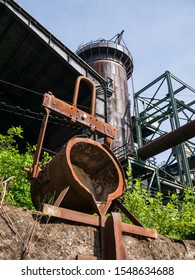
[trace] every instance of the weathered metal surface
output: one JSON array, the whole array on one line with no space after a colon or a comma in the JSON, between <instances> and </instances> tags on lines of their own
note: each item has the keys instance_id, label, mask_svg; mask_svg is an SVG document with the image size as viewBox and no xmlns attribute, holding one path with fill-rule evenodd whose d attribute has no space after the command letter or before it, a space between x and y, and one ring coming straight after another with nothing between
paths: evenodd
<instances>
[{"instance_id":1,"label":"weathered metal surface","mask_svg":"<svg viewBox=\"0 0 195 280\"><path fill-rule=\"evenodd\" d=\"M88 214L72 210L64 208L58 207L52 205L46 204L44 204L43 207L43 214L46 215L64 219L67 220L77 222L84 224L90 225L98 227L100 226L100 221L99 216L95 216Z\"/></svg>"},{"instance_id":2,"label":"weathered metal surface","mask_svg":"<svg viewBox=\"0 0 195 280\"><path fill-rule=\"evenodd\" d=\"M129 97L127 79L131 76L133 69L133 63L131 55L129 51L123 46L110 41L102 40L97 41L89 43L80 48L76 53L82 58L99 74L104 78L112 82L112 86L113 94L107 100L107 106L106 110L107 114L107 119L108 123L112 125L116 130L116 135L113 141L113 148L121 146L128 143L133 146L133 136L130 109L130 101Z\"/></svg>"},{"instance_id":3,"label":"weathered metal surface","mask_svg":"<svg viewBox=\"0 0 195 280\"><path fill-rule=\"evenodd\" d=\"M47 109L45 109L46 114L45 115L43 119L41 127L37 144L37 147L36 152L34 158L32 174L31 173L32 178L33 178L37 177L40 170L39 165L38 167L40 155L41 153L41 149L42 147L45 134L48 120L49 116L49 110Z\"/></svg>"},{"instance_id":4,"label":"weathered metal surface","mask_svg":"<svg viewBox=\"0 0 195 280\"><path fill-rule=\"evenodd\" d=\"M97 257L93 256L87 256L77 255L76 258L76 260L97 260Z\"/></svg>"},{"instance_id":5,"label":"weathered metal surface","mask_svg":"<svg viewBox=\"0 0 195 280\"><path fill-rule=\"evenodd\" d=\"M124 260L128 259L127 254L127 252L125 246L123 242L122 229L121 215L118 213L111 213L111 216L107 217L106 224L105 222L104 236L105 240L104 245L105 245L103 255L103 259L108 260Z\"/></svg>"},{"instance_id":6,"label":"weathered metal surface","mask_svg":"<svg viewBox=\"0 0 195 280\"><path fill-rule=\"evenodd\" d=\"M94 116L95 114L95 108L96 92L96 88L94 84L89 78L81 76L79 76L76 81L74 92L73 99L73 106L77 107L77 103L78 99L79 91L81 81L85 81L85 83L87 83L91 88L91 95L92 93L91 102L91 115Z\"/></svg>"},{"instance_id":7,"label":"weathered metal surface","mask_svg":"<svg viewBox=\"0 0 195 280\"><path fill-rule=\"evenodd\" d=\"M121 217L120 213L113 213L109 216L102 215L100 216L95 216L88 214L59 207L47 204L43 204L43 215L46 215L64 219L70 221L72 221L88 225L94 226L100 228L100 244L102 255L103 260L124 260L128 259L127 249L123 241L123 232L128 233L139 235L151 238L157 238L158 236L156 230L145 228L138 226L122 223ZM82 260L92 259L96 259L96 257L86 256L77 256L76 259Z\"/></svg>"},{"instance_id":8,"label":"weathered metal surface","mask_svg":"<svg viewBox=\"0 0 195 280\"><path fill-rule=\"evenodd\" d=\"M54 203L54 206L60 206L60 205L62 202L70 187L69 185L68 187L67 187L61 191L61 192Z\"/></svg>"},{"instance_id":9,"label":"weathered metal surface","mask_svg":"<svg viewBox=\"0 0 195 280\"><path fill-rule=\"evenodd\" d=\"M157 231L153 229L145 228L139 226L123 223L122 224L122 231L128 233L134 234L156 239L158 236Z\"/></svg>"},{"instance_id":10,"label":"weathered metal surface","mask_svg":"<svg viewBox=\"0 0 195 280\"><path fill-rule=\"evenodd\" d=\"M61 218L66 220L73 221L85 224L103 228L103 236L104 234L104 230L107 220L110 216L107 217L103 215L104 216L95 216L88 214L68 209L47 204L43 204L43 214L46 215ZM125 233L129 233L137 235L146 236L144 237L154 238L154 239L158 237L157 231L153 229L145 228L139 226L123 223L121 223L121 231ZM111 213L111 217L115 217L115 213ZM105 245L105 240L103 240L103 241ZM120 218L115 218L118 219Z\"/></svg>"},{"instance_id":11,"label":"weathered metal surface","mask_svg":"<svg viewBox=\"0 0 195 280\"><path fill-rule=\"evenodd\" d=\"M123 192L125 185L125 180L122 168L118 160L109 148L115 135L115 131L112 126L98 119L94 116L95 110L95 102L96 92L94 84L87 77L78 77L76 82L73 99L73 106L56 98L50 93L44 95L43 104L46 114L43 120L40 132L32 170L25 170L30 172L31 179L33 180L31 186L31 194L33 202L36 208L40 209L41 203L47 202L51 198L55 201L62 191L68 186L71 186L60 200L61 206L71 209L86 212L95 212L99 214L105 214L107 211L113 199L119 197ZM96 132L105 137L105 146L99 143L90 139L86 136L75 137L69 140L65 146L46 164L42 170L38 166L40 156L48 119L50 113L58 114L64 117L71 122L77 122L81 125L88 128L92 131ZM79 89L81 81L86 82L91 88L92 97L91 100L91 115L77 108L77 104Z\"/></svg>"},{"instance_id":12,"label":"weathered metal surface","mask_svg":"<svg viewBox=\"0 0 195 280\"><path fill-rule=\"evenodd\" d=\"M182 126L177 129L170 132L158 138L138 149L138 155L141 159L145 160L162 152L178 145L186 141L195 136L195 120L192 121Z\"/></svg>"},{"instance_id":13,"label":"weathered metal surface","mask_svg":"<svg viewBox=\"0 0 195 280\"><path fill-rule=\"evenodd\" d=\"M113 80L113 93L111 97L107 98L107 119L108 123L112 125L116 129L116 134L115 138L113 142L113 148L121 146L128 143L133 145L132 134L131 120L130 109L130 102L128 92L127 78L125 69L119 64L110 61L104 60L99 61L95 61L89 65L98 72L101 76L105 78L109 75L109 78Z\"/></svg>"},{"instance_id":14,"label":"weathered metal surface","mask_svg":"<svg viewBox=\"0 0 195 280\"><path fill-rule=\"evenodd\" d=\"M115 135L115 129L109 124L104 122L93 115L89 114L86 112L77 108L76 106L72 105L69 104L57 98L53 95L47 92L44 96L43 102L43 106L47 108L52 112L65 117L70 121L74 123L76 123L88 128L90 131L99 133L103 136L105 136L109 137L113 139Z\"/></svg>"},{"instance_id":15,"label":"weathered metal surface","mask_svg":"<svg viewBox=\"0 0 195 280\"><path fill-rule=\"evenodd\" d=\"M42 123L32 171L30 170L32 182L31 187L31 194L33 202L36 208L40 209L41 204L43 204L43 214L60 218L67 220L94 226L100 228L101 242L101 248L103 259L107 259L120 260L127 259L127 254L126 247L124 246L122 233L126 232L153 237L155 236L155 231L148 229L143 229L142 224L117 200L122 194L125 188L126 183L122 167L117 159L110 149L115 132L112 126L105 123L99 120L94 116L95 110L95 97L96 93L94 84L87 78L79 77L76 84L73 99L73 105L70 105L56 98L50 93L44 95L43 106L47 112ZM85 135L71 138L62 148L41 170L38 166L40 156L46 128L50 112L61 115L71 122L77 122L83 126L97 132L105 137L105 144L101 144L89 138ZM89 84L92 92L91 105L91 114L78 109L77 104L79 88L82 79ZM113 202L138 226L133 226L122 223L120 213L113 213L107 217L105 215ZM87 256L77 256L77 259L94 259L93 257ZM54 205L46 204L49 201L54 201ZM98 216L89 215L95 212Z\"/></svg>"},{"instance_id":16,"label":"weathered metal surface","mask_svg":"<svg viewBox=\"0 0 195 280\"><path fill-rule=\"evenodd\" d=\"M125 185L125 180L122 168L113 154L107 146L104 146L97 142L85 137L75 137L68 141L68 143L45 165L43 170L40 171L38 177L32 181L31 191L33 202L36 208L40 209L40 202L45 201L45 197L49 195L49 198L53 197L54 202L65 187L70 186L65 196L60 203L62 207L84 212L91 213L95 212L104 214L108 209L112 200L122 195Z\"/></svg>"},{"instance_id":17,"label":"weathered metal surface","mask_svg":"<svg viewBox=\"0 0 195 280\"><path fill-rule=\"evenodd\" d=\"M88 128L90 131L99 133L101 135L105 137L104 141L107 146L111 147L113 139L115 135L115 129L110 125L100 120L94 116L95 112L95 107L96 91L95 86L91 80L83 76L79 76L76 81L73 98L73 106L55 97L51 92L44 94L42 105L45 110L45 115L42 121L41 129L40 129L36 152L34 158L33 166L32 170L26 169L25 170L30 173L31 179L36 178L38 176L40 169L38 165L40 157L42 147L47 125L49 116L51 112L60 115L64 117L69 121L73 123L78 123L83 126ZM77 103L80 84L82 80L89 85L91 89L91 95L92 93L91 102L91 114L88 113L77 108Z\"/></svg>"},{"instance_id":18,"label":"weathered metal surface","mask_svg":"<svg viewBox=\"0 0 195 280\"><path fill-rule=\"evenodd\" d=\"M133 70L133 60L130 51L118 41L107 40L98 40L96 41L92 41L83 45L80 46L80 47L76 52L79 56L89 64L94 61L107 60L113 61L117 63L118 63L125 68L127 75L128 78L130 78L132 74Z\"/></svg>"}]
</instances>

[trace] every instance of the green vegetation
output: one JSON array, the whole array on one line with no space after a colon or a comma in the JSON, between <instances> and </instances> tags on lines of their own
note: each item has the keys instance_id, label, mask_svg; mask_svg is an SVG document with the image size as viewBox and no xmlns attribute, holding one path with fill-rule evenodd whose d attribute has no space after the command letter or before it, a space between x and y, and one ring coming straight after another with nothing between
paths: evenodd
<instances>
[{"instance_id":1,"label":"green vegetation","mask_svg":"<svg viewBox=\"0 0 195 280\"><path fill-rule=\"evenodd\" d=\"M30 192L30 182L27 177L28 176L27 172L23 171L23 167L31 167L33 162L33 152L35 151L35 147L28 144L27 143L26 152L21 154L19 151L17 144L17 138L23 138L22 134L24 130L20 127L13 127L8 130L7 135L0 134L0 175L1 181L5 182L7 180L6 184L0 184L0 198L5 192L4 203L5 203L14 205L18 207L25 207L29 209L34 209L31 199ZM49 154L45 153L43 158L42 163L48 161L48 155ZM6 185L6 190L4 189Z\"/></svg>"},{"instance_id":2,"label":"green vegetation","mask_svg":"<svg viewBox=\"0 0 195 280\"><path fill-rule=\"evenodd\" d=\"M141 188L141 183L138 179L133 186L131 179L128 179L128 191L123 195L124 204L142 223L145 227L152 228L156 229L159 233L168 237L179 239L194 239L195 235L195 194L193 190L188 188L185 189L182 195L171 194L167 197L168 201L165 205L164 200L163 194L159 192L152 196L147 190ZM130 171L126 171L129 178L130 178Z\"/></svg>"},{"instance_id":3,"label":"green vegetation","mask_svg":"<svg viewBox=\"0 0 195 280\"><path fill-rule=\"evenodd\" d=\"M154 195L152 195L146 190L141 187L141 183L138 179L135 184L132 183L130 170L127 171L128 179L128 188L123 197L123 203L142 223L146 227L156 229L161 234L170 237L180 239L189 239L195 237L195 195L193 190L186 188L181 196L174 194L169 194L168 199L168 203L164 204L164 198L161 192ZM33 162L33 154L36 148L27 144L26 151L25 153L20 153L17 144L17 138L21 138L23 131L21 127L12 128L8 130L7 135L0 135L0 202L2 202L2 196L4 202L19 207L25 207L29 209L33 209L33 207L30 195L30 182L27 177L29 175L22 169L25 167L31 167ZM50 157L47 153L44 153L41 165L48 161ZM2 181L7 183L2 184Z\"/></svg>"}]
</instances>

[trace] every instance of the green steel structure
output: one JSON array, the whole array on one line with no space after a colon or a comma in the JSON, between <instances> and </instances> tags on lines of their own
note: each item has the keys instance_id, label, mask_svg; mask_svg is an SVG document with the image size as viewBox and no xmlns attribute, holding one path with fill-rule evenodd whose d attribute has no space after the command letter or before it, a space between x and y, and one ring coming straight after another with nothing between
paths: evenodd
<instances>
[{"instance_id":1,"label":"green steel structure","mask_svg":"<svg viewBox=\"0 0 195 280\"><path fill-rule=\"evenodd\" d=\"M146 172L147 188L156 187L158 190L163 191L170 189L182 190L184 186L194 187L195 181L194 175L195 159L195 138L192 138L176 146L171 147L164 152L151 157L144 161L138 156L140 147L155 140L159 137L167 134L194 120L195 106L195 102L194 98L195 90L191 87L173 75L168 70L165 73L134 94L135 117L133 117L134 139L138 151L136 161L130 155L128 159L130 166L134 165L134 170L136 164L137 173L132 169L133 176L143 177ZM185 130L180 132L185 134ZM166 146L170 146L168 142Z\"/></svg>"},{"instance_id":2,"label":"green steel structure","mask_svg":"<svg viewBox=\"0 0 195 280\"><path fill-rule=\"evenodd\" d=\"M165 73L134 94L134 116L132 117L134 142L135 147L132 149L131 144L127 144L115 150L114 151L125 170L128 166L131 170L132 179L135 180L139 177L142 182L142 186L152 192L161 191L165 194L169 191L178 193L182 192L185 186L193 188L195 184L195 138L187 137L195 133L186 130L186 125L190 124L190 130L194 124L195 103L194 96L195 90L191 87L167 71ZM153 154L160 146L155 144L159 139L163 139L171 134L171 138L166 138L162 145L168 148L161 152L156 152L154 157ZM139 154L143 147L149 147L147 153L152 155L143 161ZM184 142L179 139L187 138ZM173 134L176 130L178 134ZM136 153L131 152L135 149ZM177 142L181 143L174 145ZM177 140L175 135L177 135Z\"/></svg>"}]
</instances>

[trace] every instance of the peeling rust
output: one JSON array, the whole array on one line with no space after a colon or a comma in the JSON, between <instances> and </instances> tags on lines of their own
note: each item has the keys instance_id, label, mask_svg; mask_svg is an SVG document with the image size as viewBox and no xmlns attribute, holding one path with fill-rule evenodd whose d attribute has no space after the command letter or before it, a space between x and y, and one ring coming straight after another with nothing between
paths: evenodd
<instances>
[{"instance_id":1,"label":"peeling rust","mask_svg":"<svg viewBox=\"0 0 195 280\"><path fill-rule=\"evenodd\" d=\"M88 214L72 210L64 208L51 205L47 204L44 204L43 209L43 214L46 215L61 218L67 220L81 223L98 227L100 226L100 221L99 216L95 216Z\"/></svg>"},{"instance_id":2,"label":"peeling rust","mask_svg":"<svg viewBox=\"0 0 195 280\"><path fill-rule=\"evenodd\" d=\"M128 233L134 234L156 239L158 236L157 231L153 229L146 228L134 225L123 223L122 224L122 231Z\"/></svg>"},{"instance_id":3,"label":"peeling rust","mask_svg":"<svg viewBox=\"0 0 195 280\"><path fill-rule=\"evenodd\" d=\"M105 225L104 236L105 240L104 245L105 243L104 254L104 259L111 260L124 260L128 259L127 254L127 252L125 246L123 242L122 232L122 228L121 215L118 213L112 213L107 219Z\"/></svg>"},{"instance_id":4,"label":"peeling rust","mask_svg":"<svg viewBox=\"0 0 195 280\"><path fill-rule=\"evenodd\" d=\"M71 209L91 213L95 212L99 214L101 213L105 213L105 207L109 206L112 200L122 195L125 185L125 180L122 168L110 150L99 143L90 139L81 137L75 137L68 141L68 142L45 166L43 170L39 172L39 176L35 179L33 181L31 188L32 198L35 206L39 208L38 200L43 202L45 197L48 193L56 200L59 195L66 186L70 186L61 202L61 206Z\"/></svg>"}]
</instances>

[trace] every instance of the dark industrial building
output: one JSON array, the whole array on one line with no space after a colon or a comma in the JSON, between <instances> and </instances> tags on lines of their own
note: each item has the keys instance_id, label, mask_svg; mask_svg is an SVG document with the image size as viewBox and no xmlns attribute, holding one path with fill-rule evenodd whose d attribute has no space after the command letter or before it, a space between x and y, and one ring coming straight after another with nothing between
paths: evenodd
<instances>
[{"instance_id":1,"label":"dark industrial building","mask_svg":"<svg viewBox=\"0 0 195 280\"><path fill-rule=\"evenodd\" d=\"M42 117L41 103L43 94L49 91L53 93L56 97L69 103L72 102L73 95L76 78L80 75L86 76L92 80L102 93L107 92L107 82L86 63L64 45L25 11L14 1L0 1L0 53L1 57L0 62L0 80L1 89L0 96L1 108L0 115L1 119L0 128L1 133L5 133L10 126L17 126L20 124L24 130L26 140L36 145ZM54 149L64 141L65 141L74 134L75 128L71 128L67 126L64 120L50 119L50 123L47 132L48 136L45 144L45 148ZM88 110L91 97L90 89L85 84L81 84L78 105ZM104 93L98 103L104 103ZM100 117L105 118L104 109ZM59 125L56 126L56 120Z\"/></svg>"}]
</instances>

